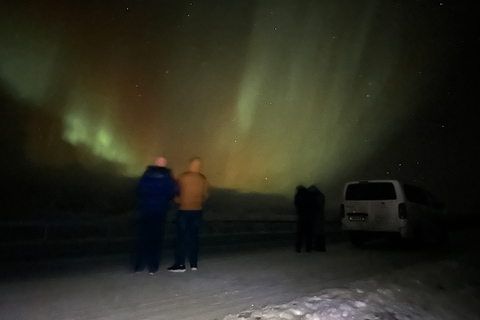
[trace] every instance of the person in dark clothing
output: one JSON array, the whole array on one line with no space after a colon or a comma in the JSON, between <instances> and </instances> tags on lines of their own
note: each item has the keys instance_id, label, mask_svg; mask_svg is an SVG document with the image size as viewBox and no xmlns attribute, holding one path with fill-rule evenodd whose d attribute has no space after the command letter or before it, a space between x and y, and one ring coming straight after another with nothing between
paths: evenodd
<instances>
[{"instance_id":1,"label":"person in dark clothing","mask_svg":"<svg viewBox=\"0 0 480 320\"><path fill-rule=\"evenodd\" d=\"M294 199L294 203L297 213L297 230L296 235L295 248L297 252L301 252L303 246L305 245L305 249L307 252L311 252L313 247L314 227L314 217L312 209L312 198L311 194L307 188L303 185L299 185L296 189L296 193Z\"/></svg>"},{"instance_id":2,"label":"person in dark clothing","mask_svg":"<svg viewBox=\"0 0 480 320\"><path fill-rule=\"evenodd\" d=\"M311 196L311 207L310 209L314 218L314 250L322 252L326 251L325 244L325 214L324 210L325 204L325 195L315 186L313 185L308 188Z\"/></svg>"},{"instance_id":3,"label":"person in dark clothing","mask_svg":"<svg viewBox=\"0 0 480 320\"><path fill-rule=\"evenodd\" d=\"M164 157L160 157L155 160L155 165L149 165L140 179L138 187L138 191L140 198L140 220L138 234L138 239L135 252L135 264L134 268L135 272L142 272L146 267L152 276L158 270L161 258L161 248L163 240L166 218L171 203L178 191L176 183L171 174L171 170L166 167L167 162Z\"/></svg>"}]
</instances>

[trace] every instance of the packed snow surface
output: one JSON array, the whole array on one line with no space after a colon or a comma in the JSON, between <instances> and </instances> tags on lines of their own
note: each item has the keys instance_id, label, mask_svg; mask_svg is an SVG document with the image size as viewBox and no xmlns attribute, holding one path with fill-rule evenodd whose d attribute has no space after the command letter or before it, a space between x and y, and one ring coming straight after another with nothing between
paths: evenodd
<instances>
[{"instance_id":1,"label":"packed snow surface","mask_svg":"<svg viewBox=\"0 0 480 320\"><path fill-rule=\"evenodd\" d=\"M0 320L32 319L65 320L119 319L170 320L314 320L352 319L359 320L475 320L480 319L480 292L479 231L471 229L458 231L452 235L450 245L443 247L432 246L416 250L406 250L382 242L367 244L361 248L356 248L346 241L327 243L327 252L296 253L292 247L264 247L258 245L250 250L216 252L212 249L200 257L198 271L187 270L183 273L170 273L166 269L173 261L172 252L166 252L161 270L152 276L146 272L133 274L128 256L54 259L47 261L13 263L0 263Z\"/></svg>"},{"instance_id":2,"label":"packed snow surface","mask_svg":"<svg viewBox=\"0 0 480 320\"><path fill-rule=\"evenodd\" d=\"M442 319L446 320L459 319L480 319L480 260L477 253L478 243L474 231L470 230L463 234L457 234L458 247L447 249L429 248L423 249L430 252L439 250L444 252L436 257L445 258L439 261L431 256L426 261L422 261L405 268L397 269L391 273L381 273L367 279L352 282L346 287L324 289L314 295L300 298L281 304L249 309L238 314L225 316L224 320L259 320L263 319L280 320L325 320L336 319L391 320ZM356 265L351 265L352 270L356 269ZM370 250L376 250L374 245Z\"/></svg>"}]
</instances>

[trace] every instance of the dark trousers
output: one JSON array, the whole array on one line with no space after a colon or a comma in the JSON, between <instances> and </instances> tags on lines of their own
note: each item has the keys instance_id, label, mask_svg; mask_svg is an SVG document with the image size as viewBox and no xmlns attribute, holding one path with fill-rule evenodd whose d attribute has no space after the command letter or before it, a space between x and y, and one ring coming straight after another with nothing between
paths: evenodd
<instances>
[{"instance_id":1,"label":"dark trousers","mask_svg":"<svg viewBox=\"0 0 480 320\"><path fill-rule=\"evenodd\" d=\"M305 245L305 249L308 253L312 250L314 237L314 227L315 227L313 219L303 218L298 219L297 226L296 241L295 246L297 252L301 252L303 245Z\"/></svg>"},{"instance_id":2,"label":"dark trousers","mask_svg":"<svg viewBox=\"0 0 480 320\"><path fill-rule=\"evenodd\" d=\"M199 247L199 231L202 220L202 216L203 214L201 210L189 211L180 210L177 215L176 223L177 225L177 246L175 256L175 265L185 265L185 261L187 256L191 266L197 266Z\"/></svg>"},{"instance_id":3,"label":"dark trousers","mask_svg":"<svg viewBox=\"0 0 480 320\"><path fill-rule=\"evenodd\" d=\"M157 212L155 213L142 213L140 220L139 230L135 253L135 264L134 268L136 272L142 271L147 267L149 272L157 272L160 264L163 239L164 235L166 216L166 212Z\"/></svg>"}]
</instances>

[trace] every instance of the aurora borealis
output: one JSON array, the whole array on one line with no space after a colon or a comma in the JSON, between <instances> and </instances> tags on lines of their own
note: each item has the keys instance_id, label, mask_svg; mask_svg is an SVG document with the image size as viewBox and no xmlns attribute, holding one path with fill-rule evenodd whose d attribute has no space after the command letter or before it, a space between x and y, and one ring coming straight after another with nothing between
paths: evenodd
<instances>
[{"instance_id":1,"label":"aurora borealis","mask_svg":"<svg viewBox=\"0 0 480 320\"><path fill-rule=\"evenodd\" d=\"M467 111L459 121L452 119L452 108L458 108L458 90L464 87L465 54L473 41L479 41L464 31L469 27L463 24L469 10L456 1L21 1L1 4L0 19L0 82L3 90L21 109L19 130L3 130L3 137L19 145L20 154L29 164L67 166L74 162L93 169L99 162L116 164L122 174L138 176L155 155L163 154L176 174L185 168L186 158L201 156L205 162L205 173L215 187L291 195L296 185L318 183L323 187L343 183L346 178L406 178L431 185L442 181L439 174L451 165L451 159L441 164L430 162L453 145L463 145L465 138L472 139L472 133L452 133L451 131L462 127L461 120L474 119ZM415 142L415 147L405 143L392 147L398 140ZM448 139L455 135L463 142L458 144ZM462 100L462 105L473 105L473 100ZM24 136L18 140L12 136L17 133Z\"/></svg>"}]
</instances>

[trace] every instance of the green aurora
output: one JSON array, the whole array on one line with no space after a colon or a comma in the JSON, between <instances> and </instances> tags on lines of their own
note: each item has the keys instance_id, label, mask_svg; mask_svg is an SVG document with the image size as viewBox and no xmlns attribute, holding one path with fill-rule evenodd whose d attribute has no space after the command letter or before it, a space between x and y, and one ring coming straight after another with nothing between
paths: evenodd
<instances>
[{"instance_id":1,"label":"green aurora","mask_svg":"<svg viewBox=\"0 0 480 320\"><path fill-rule=\"evenodd\" d=\"M437 112L423 127L429 136L445 127L447 104L434 111L440 101L448 100L450 89L445 84L462 52L458 45L469 39L460 28L463 12L449 2L411 1L92 1L20 1L0 6L0 79L3 88L26 109L25 138L20 144L24 157L34 164L62 166L78 163L88 168L105 161L116 165L122 175L137 176L156 155L165 155L176 174L183 170L188 157L199 155L204 159L206 174L214 186L249 192L292 194L296 185L317 183L324 189L351 177L402 178L401 173L412 180L433 185L438 172L426 162L431 158L415 148L401 151L407 158L399 159L397 150L390 156L379 156L410 127L422 120L425 114ZM405 139L422 141L421 136L406 135ZM442 152L442 146L430 145L434 152ZM364 172L366 165L376 169Z\"/></svg>"}]
</instances>

